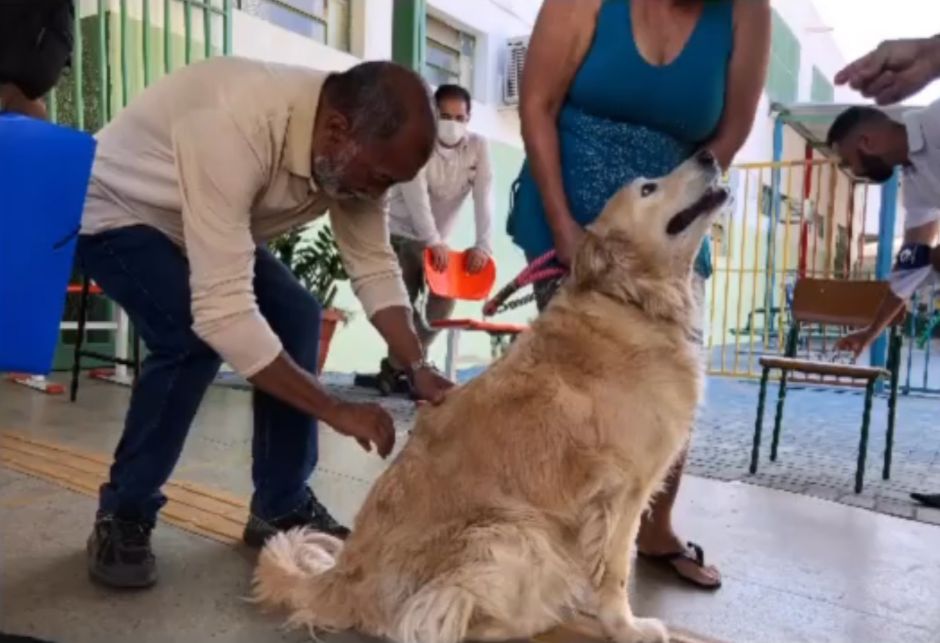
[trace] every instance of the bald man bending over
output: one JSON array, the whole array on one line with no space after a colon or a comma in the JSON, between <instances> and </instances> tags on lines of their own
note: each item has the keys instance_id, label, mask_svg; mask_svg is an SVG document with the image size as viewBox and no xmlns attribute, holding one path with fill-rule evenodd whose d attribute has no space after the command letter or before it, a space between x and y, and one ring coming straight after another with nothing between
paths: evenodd
<instances>
[{"instance_id":1,"label":"bald man bending over","mask_svg":"<svg viewBox=\"0 0 940 643\"><path fill-rule=\"evenodd\" d=\"M159 491L172 472L199 404L224 360L254 385L253 496L244 541L256 547L276 531L304 526L342 537L348 534L306 486L317 462L317 418L385 457L394 445L392 418L377 405L348 403L334 397L316 381L320 304L261 244L327 212L353 288L373 324L411 375L418 395L436 402L451 384L427 364L411 323L411 313L395 255L391 249L381 197L392 184L411 180L428 160L435 142L435 121L427 88L417 74L388 62L369 62L337 75L234 58L218 58L184 68L149 87L101 131L78 249L82 269L127 313L150 349L134 389L109 480L101 489L99 509L88 547L89 572L94 580L114 587L147 587L157 580L149 536L166 498Z\"/></svg>"}]
</instances>

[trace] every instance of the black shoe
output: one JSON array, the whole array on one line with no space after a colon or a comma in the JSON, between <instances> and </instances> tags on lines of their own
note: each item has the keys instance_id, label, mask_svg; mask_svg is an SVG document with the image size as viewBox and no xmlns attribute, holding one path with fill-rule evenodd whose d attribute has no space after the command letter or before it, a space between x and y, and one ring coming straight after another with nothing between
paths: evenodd
<instances>
[{"instance_id":1,"label":"black shoe","mask_svg":"<svg viewBox=\"0 0 940 643\"><path fill-rule=\"evenodd\" d=\"M113 588L146 588L152 586L157 580L156 566L150 540L153 524L145 522L120 520L112 515L99 515L87 543L87 558L89 574L93 580Z\"/></svg>"},{"instance_id":2,"label":"black shoe","mask_svg":"<svg viewBox=\"0 0 940 643\"><path fill-rule=\"evenodd\" d=\"M305 504L286 515L273 520L267 521L252 514L244 531L243 540L249 547L260 548L268 538L279 532L283 532L298 527L306 527L345 540L351 532L332 517L328 511L316 498L308 488L308 499Z\"/></svg>"},{"instance_id":3,"label":"black shoe","mask_svg":"<svg viewBox=\"0 0 940 643\"><path fill-rule=\"evenodd\" d=\"M412 392L412 388L411 383L405 371L397 369L391 365L390 361L386 358L380 362L380 370L376 377L376 387L383 396L398 395L410 396Z\"/></svg>"}]
</instances>

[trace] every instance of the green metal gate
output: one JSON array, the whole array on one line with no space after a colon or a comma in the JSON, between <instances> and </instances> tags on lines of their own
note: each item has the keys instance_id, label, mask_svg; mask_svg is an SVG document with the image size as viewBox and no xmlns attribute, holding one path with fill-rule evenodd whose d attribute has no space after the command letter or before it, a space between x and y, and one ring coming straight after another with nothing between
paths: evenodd
<instances>
[{"instance_id":1,"label":"green metal gate","mask_svg":"<svg viewBox=\"0 0 940 643\"><path fill-rule=\"evenodd\" d=\"M213 56L230 54L232 47L232 0L76 0L75 25L75 43L71 68L66 70L57 86L47 98L48 110L52 121L90 132L98 131L137 94L150 84L179 67ZM93 295L90 300L85 345L87 349L107 354L115 353L116 343L115 307L102 295ZM77 333L74 328L77 317L79 294L69 293L53 369L70 369Z\"/></svg>"}]
</instances>

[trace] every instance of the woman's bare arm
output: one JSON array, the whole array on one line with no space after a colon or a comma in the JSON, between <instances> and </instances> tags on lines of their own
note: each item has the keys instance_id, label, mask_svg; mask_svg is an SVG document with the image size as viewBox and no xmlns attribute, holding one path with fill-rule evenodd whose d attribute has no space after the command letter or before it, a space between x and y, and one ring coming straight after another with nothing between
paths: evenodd
<instances>
[{"instance_id":1,"label":"woman's bare arm","mask_svg":"<svg viewBox=\"0 0 940 643\"><path fill-rule=\"evenodd\" d=\"M590 46L594 33L601 0L545 0L539 13L530 41L521 83L520 113L524 143L531 170L541 196L560 260L568 263L580 233L580 228L571 215L563 184L557 128L558 115L573 79Z\"/></svg>"},{"instance_id":2,"label":"woman's bare arm","mask_svg":"<svg viewBox=\"0 0 940 643\"><path fill-rule=\"evenodd\" d=\"M714 136L706 145L714 154L723 168L727 168L747 139L752 127L766 78L770 52L771 24L770 0L736 0L734 7L734 33L733 50L729 66L724 111Z\"/></svg>"}]
</instances>

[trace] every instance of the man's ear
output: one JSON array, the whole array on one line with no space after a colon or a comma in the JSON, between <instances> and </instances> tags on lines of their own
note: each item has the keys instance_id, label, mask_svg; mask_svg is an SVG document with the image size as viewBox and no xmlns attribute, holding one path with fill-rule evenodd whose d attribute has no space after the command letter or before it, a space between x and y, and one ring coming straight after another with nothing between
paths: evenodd
<instances>
[{"instance_id":1,"label":"man's ear","mask_svg":"<svg viewBox=\"0 0 940 643\"><path fill-rule=\"evenodd\" d=\"M330 142L334 144L342 143L349 139L351 128L351 121L344 115L336 110L331 110L326 117L326 129Z\"/></svg>"}]
</instances>

